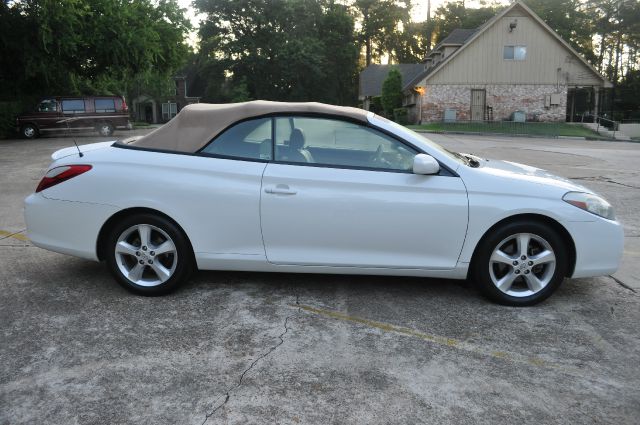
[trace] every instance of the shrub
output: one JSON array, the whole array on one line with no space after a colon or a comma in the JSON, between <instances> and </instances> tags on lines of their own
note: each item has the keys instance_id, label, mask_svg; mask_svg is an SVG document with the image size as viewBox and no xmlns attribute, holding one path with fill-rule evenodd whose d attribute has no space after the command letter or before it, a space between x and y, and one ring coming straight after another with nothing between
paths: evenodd
<instances>
[{"instance_id":1,"label":"shrub","mask_svg":"<svg viewBox=\"0 0 640 425\"><path fill-rule=\"evenodd\" d=\"M0 102L0 139L15 137L15 130L16 116L21 112L22 108L21 102Z\"/></svg>"},{"instance_id":2,"label":"shrub","mask_svg":"<svg viewBox=\"0 0 640 425\"><path fill-rule=\"evenodd\" d=\"M402 107L400 108L394 108L393 113L394 121L399 124L403 125L407 125L409 123L408 118L408 109L406 108Z\"/></svg>"},{"instance_id":3,"label":"shrub","mask_svg":"<svg viewBox=\"0 0 640 425\"><path fill-rule=\"evenodd\" d=\"M381 99L384 110L388 117L392 117L394 109L402 107L402 101L403 97L402 90L402 77L397 67L392 67L383 83Z\"/></svg>"}]
</instances>

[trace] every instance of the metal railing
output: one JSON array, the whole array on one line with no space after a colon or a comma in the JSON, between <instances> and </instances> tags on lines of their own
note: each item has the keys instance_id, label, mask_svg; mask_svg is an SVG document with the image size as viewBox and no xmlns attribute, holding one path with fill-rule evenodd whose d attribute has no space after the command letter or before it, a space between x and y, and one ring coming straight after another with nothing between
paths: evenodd
<instances>
[{"instance_id":1,"label":"metal railing","mask_svg":"<svg viewBox=\"0 0 640 425\"><path fill-rule=\"evenodd\" d=\"M619 122L604 117L598 116L594 116L594 119L597 124L596 131L597 132L599 133L601 125L609 130L613 132L612 136L615 140L615 132L618 130Z\"/></svg>"}]
</instances>

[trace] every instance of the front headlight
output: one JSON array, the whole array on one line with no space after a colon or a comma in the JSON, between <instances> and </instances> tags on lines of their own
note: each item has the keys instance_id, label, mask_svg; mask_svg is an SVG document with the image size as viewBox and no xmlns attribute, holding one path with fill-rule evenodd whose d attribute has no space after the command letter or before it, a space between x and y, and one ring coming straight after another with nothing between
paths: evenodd
<instances>
[{"instance_id":1,"label":"front headlight","mask_svg":"<svg viewBox=\"0 0 640 425\"><path fill-rule=\"evenodd\" d=\"M564 195L562 199L566 202L579 208L594 214L613 221L615 218L613 208L606 200L594 194L578 192L569 192Z\"/></svg>"}]
</instances>

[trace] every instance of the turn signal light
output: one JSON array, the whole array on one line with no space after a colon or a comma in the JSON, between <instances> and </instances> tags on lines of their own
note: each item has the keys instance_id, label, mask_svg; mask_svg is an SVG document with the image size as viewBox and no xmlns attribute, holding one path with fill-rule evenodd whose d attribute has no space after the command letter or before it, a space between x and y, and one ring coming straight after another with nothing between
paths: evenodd
<instances>
[{"instance_id":1,"label":"turn signal light","mask_svg":"<svg viewBox=\"0 0 640 425\"><path fill-rule=\"evenodd\" d=\"M88 171L93 167L90 165L67 165L50 169L41 180L36 189L36 193L56 185Z\"/></svg>"}]
</instances>

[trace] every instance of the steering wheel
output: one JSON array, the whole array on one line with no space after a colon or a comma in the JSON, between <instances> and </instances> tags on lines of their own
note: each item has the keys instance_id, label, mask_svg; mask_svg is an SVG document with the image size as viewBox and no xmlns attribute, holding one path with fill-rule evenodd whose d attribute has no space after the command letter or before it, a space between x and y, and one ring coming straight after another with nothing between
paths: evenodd
<instances>
[{"instance_id":1,"label":"steering wheel","mask_svg":"<svg viewBox=\"0 0 640 425\"><path fill-rule=\"evenodd\" d=\"M383 162L383 158L382 154L383 152L383 148L381 144L380 144L376 150L372 155L370 161L375 164L380 164Z\"/></svg>"}]
</instances>

